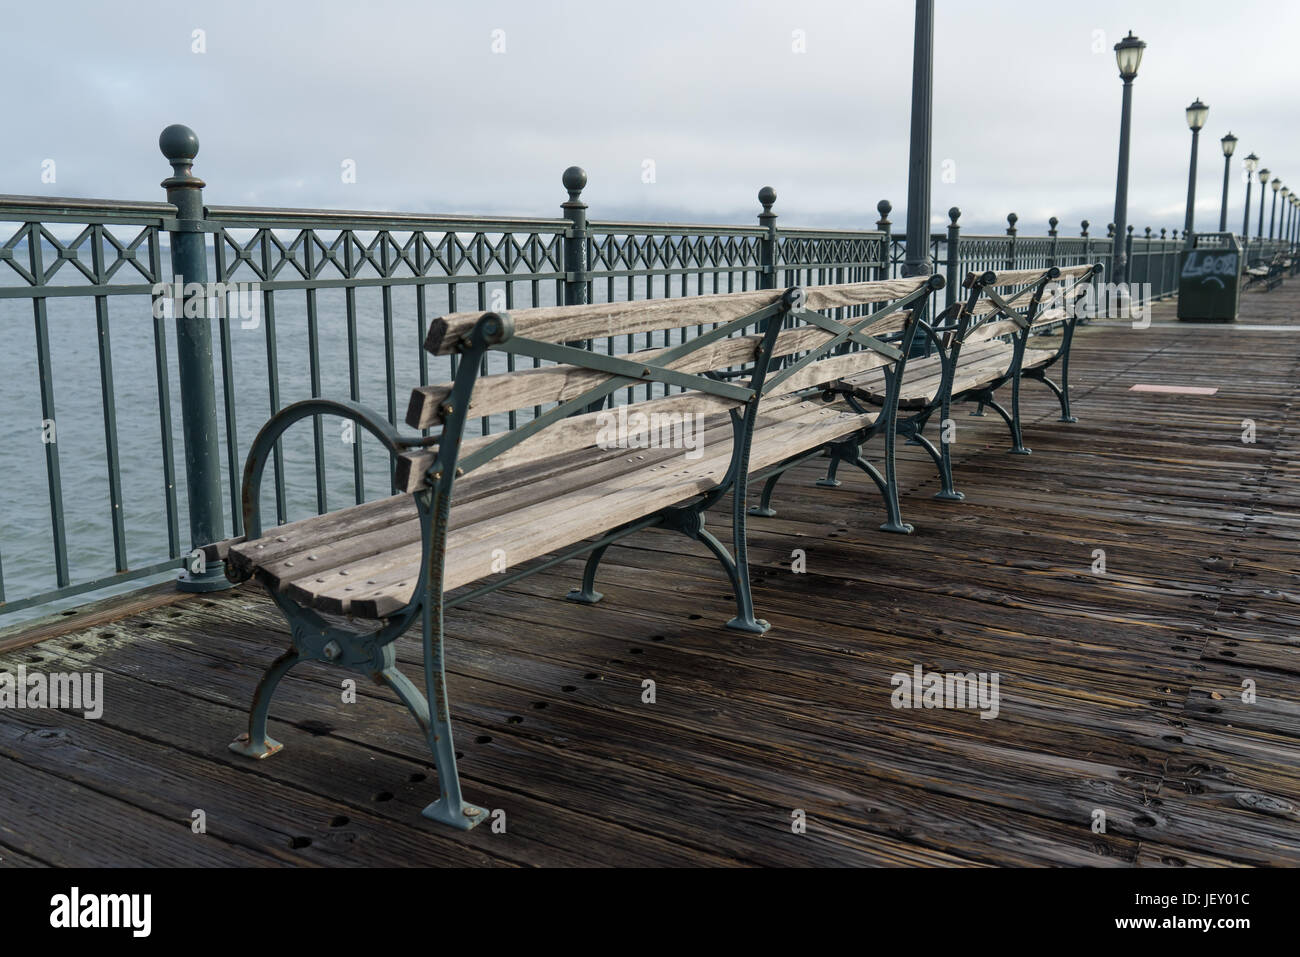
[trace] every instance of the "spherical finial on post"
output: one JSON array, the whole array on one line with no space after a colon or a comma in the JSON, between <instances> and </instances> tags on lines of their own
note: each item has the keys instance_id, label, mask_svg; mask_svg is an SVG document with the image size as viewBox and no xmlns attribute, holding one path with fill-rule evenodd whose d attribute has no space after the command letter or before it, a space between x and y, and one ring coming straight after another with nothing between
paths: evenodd
<instances>
[{"instance_id":1,"label":"spherical finial on post","mask_svg":"<svg viewBox=\"0 0 1300 957\"><path fill-rule=\"evenodd\" d=\"M1090 224L1089 220L1085 219L1081 221L1081 234L1083 237L1087 237Z\"/></svg>"},{"instance_id":2,"label":"spherical finial on post","mask_svg":"<svg viewBox=\"0 0 1300 957\"><path fill-rule=\"evenodd\" d=\"M1145 235L1147 239L1150 239L1152 235L1152 228L1148 226L1145 229Z\"/></svg>"},{"instance_id":3,"label":"spherical finial on post","mask_svg":"<svg viewBox=\"0 0 1300 957\"><path fill-rule=\"evenodd\" d=\"M758 220L761 226L772 229L778 216L771 209L777 198L776 190L769 186L763 186L758 192L757 197L763 209L758 216Z\"/></svg>"},{"instance_id":4,"label":"spherical finial on post","mask_svg":"<svg viewBox=\"0 0 1300 957\"><path fill-rule=\"evenodd\" d=\"M1007 215L1008 228L1007 233L1010 235L1015 235L1016 231L1016 224L1018 220L1018 215L1013 212Z\"/></svg>"},{"instance_id":5,"label":"spherical finial on post","mask_svg":"<svg viewBox=\"0 0 1300 957\"><path fill-rule=\"evenodd\" d=\"M173 124L164 129L159 136L159 149L173 168L173 175L160 184L165 188L190 187L201 188L205 185L202 180L192 174L192 166L199 149L199 143L196 133L190 128L181 124Z\"/></svg>"},{"instance_id":6,"label":"spherical finial on post","mask_svg":"<svg viewBox=\"0 0 1300 957\"><path fill-rule=\"evenodd\" d=\"M1057 233L1057 228L1059 224L1059 220L1058 217L1053 216L1049 218L1049 234L1054 235Z\"/></svg>"},{"instance_id":7,"label":"spherical finial on post","mask_svg":"<svg viewBox=\"0 0 1300 957\"><path fill-rule=\"evenodd\" d=\"M1113 222L1107 224L1107 234L1108 238L1114 238L1116 230L1116 226Z\"/></svg>"},{"instance_id":8,"label":"spherical finial on post","mask_svg":"<svg viewBox=\"0 0 1300 957\"><path fill-rule=\"evenodd\" d=\"M950 225L956 226L961 215L961 211L959 207L953 206L947 211L950 219Z\"/></svg>"},{"instance_id":9,"label":"spherical finial on post","mask_svg":"<svg viewBox=\"0 0 1300 957\"><path fill-rule=\"evenodd\" d=\"M1160 238L1164 241L1167 237L1167 228L1161 228L1160 233Z\"/></svg>"},{"instance_id":10,"label":"spherical finial on post","mask_svg":"<svg viewBox=\"0 0 1300 957\"><path fill-rule=\"evenodd\" d=\"M585 204L581 200L581 193L587 184L587 174L581 167L571 166L565 170L562 176L562 184L569 194L569 200L561 206L575 208L580 207L585 209Z\"/></svg>"},{"instance_id":11,"label":"spherical finial on post","mask_svg":"<svg viewBox=\"0 0 1300 957\"><path fill-rule=\"evenodd\" d=\"M892 210L892 204L886 199L882 199L877 204L877 209L880 217L877 223L877 228L883 231L887 231L890 224L889 216Z\"/></svg>"}]
</instances>

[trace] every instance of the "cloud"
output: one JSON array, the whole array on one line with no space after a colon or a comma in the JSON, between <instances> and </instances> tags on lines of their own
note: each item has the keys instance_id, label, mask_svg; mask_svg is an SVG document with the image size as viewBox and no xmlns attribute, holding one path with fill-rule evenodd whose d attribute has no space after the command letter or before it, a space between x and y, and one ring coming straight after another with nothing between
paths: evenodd
<instances>
[{"instance_id":1,"label":"cloud","mask_svg":"<svg viewBox=\"0 0 1300 957\"><path fill-rule=\"evenodd\" d=\"M775 186L781 223L868 227L881 197L894 202L893 222L905 222L913 22L910 4L843 0L658 0L653 5L625 0L442 2L138 2L127 8L76 0L13 9L0 47L11 76L40 76L39 86L9 99L0 174L4 192L156 199L167 170L155 144L161 127L179 121L197 130L203 147L196 167L215 203L555 216L564 197L559 173L575 162L588 170L591 217L753 222L760 185ZM1241 139L1235 160L1254 150L1286 179L1286 159L1300 155L1300 130L1287 120L1298 69L1290 48L1296 8L1248 0L1231 8L1202 0L1135 5L1105 0L1079 8L1015 0L983 5L948 1L937 4L932 221L944 225L949 206L961 206L965 230L1002 232L1007 212L1018 211L1022 233L1043 233L1052 214L1070 235L1086 217L1100 234L1112 216L1121 88L1110 47L1130 27L1150 43L1135 88L1129 222L1181 227L1190 138L1182 110L1197 95L1211 105L1198 176L1198 214L1213 218L1223 177L1218 137L1231 128ZM40 161L51 156L60 164L56 186L40 184ZM1239 222L1244 186L1234 173L1230 220ZM206 53L192 53L193 30L204 30ZM355 161L356 183L342 182L341 163ZM643 182L644 161L654 161L654 183Z\"/></svg>"}]
</instances>

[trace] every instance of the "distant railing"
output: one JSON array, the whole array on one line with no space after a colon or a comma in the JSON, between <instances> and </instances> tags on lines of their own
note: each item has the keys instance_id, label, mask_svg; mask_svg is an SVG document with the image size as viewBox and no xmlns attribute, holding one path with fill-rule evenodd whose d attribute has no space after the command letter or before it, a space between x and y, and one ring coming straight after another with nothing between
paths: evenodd
<instances>
[{"instance_id":1,"label":"distant railing","mask_svg":"<svg viewBox=\"0 0 1300 957\"><path fill-rule=\"evenodd\" d=\"M395 425L403 421L407 389L452 377L457 359L431 356L421 347L431 320L447 312L683 296L895 277L901 273L906 244L892 230L885 201L875 230L778 229L774 191L764 187L754 227L590 221L582 197L586 174L573 167L562 176L568 196L557 219L463 217L377 212L203 206L201 181L191 173L198 140L184 127L170 127L159 142L173 167L165 204L0 195L0 222L11 230L0 249L0 313L7 349L0 356L0 504L0 616L180 569L182 587L206 591L226 585L220 569L203 566L196 547L241 531L241 465L258 427L280 407L309 396L341 396L382 407ZM302 435L287 434L275 450L265 507L280 522L390 493L388 453L341 423L336 434L318 416ZM1006 236L961 236L955 209L948 230L930 237L934 270L948 273L950 302L968 271L1110 262L1112 239L1058 236L1054 219L1047 237L1017 236L1014 215ZM1178 240L1130 238L1130 274L1159 297L1175 291ZM612 355L668 344L667 332L588 343ZM483 434L516 427L528 410L476 421ZM631 387L612 402L648 393L649 384ZM177 448L184 450L184 481L177 482ZM495 355L502 369L513 369L516 357ZM706 330L678 330L677 342ZM44 490L31 479L44 470Z\"/></svg>"}]
</instances>

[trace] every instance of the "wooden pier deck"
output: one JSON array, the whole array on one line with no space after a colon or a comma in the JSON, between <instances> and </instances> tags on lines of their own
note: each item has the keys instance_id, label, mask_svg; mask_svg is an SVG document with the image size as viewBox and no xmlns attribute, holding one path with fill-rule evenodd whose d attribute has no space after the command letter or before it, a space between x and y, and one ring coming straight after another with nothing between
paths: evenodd
<instances>
[{"instance_id":1,"label":"wooden pier deck","mask_svg":"<svg viewBox=\"0 0 1300 957\"><path fill-rule=\"evenodd\" d=\"M7 865L1300 865L1300 327L1300 281L1269 293L1247 295L1239 326L1172 326L1173 304L1160 304L1150 330L1096 324L1082 329L1074 350L1076 425L1058 426L1047 392L1029 384L1028 457L1009 457L1001 421L957 414L958 504L933 501L934 471L912 448L903 450L904 516L918 527L911 538L880 533L881 509L864 476L846 474L839 490L811 488L811 467L782 483L777 518L752 522L757 607L774 629L762 638L724 631L729 589L707 553L665 533L645 533L610 551L598 582L607 600L592 608L561 600L580 568L573 562L450 613L450 692L467 798L505 812L506 830L453 834L418 816L437 789L430 759L408 714L383 688L361 686L357 704L340 703L342 673L306 665L285 680L272 708L272 730L285 752L258 764L228 753L259 674L288 641L283 620L257 587L178 600L158 589L91 614L5 636L0 667L104 672L105 709L100 721L51 710L0 712L0 863ZM1001 713L989 721L973 710L898 710L891 706L891 674L923 670L998 673ZM1214 396L1132 392L1135 384L1215 386ZM418 641L404 638L399 657L414 676ZM792 550L806 550L807 574L791 573ZM644 679L656 682L656 704L641 703ZM791 833L794 810L806 812L806 834ZM1255 421L1256 442L1242 443L1243 419ZM1094 549L1105 550L1105 575L1093 574ZM206 834L192 832L193 811L206 815ZM1254 682L1256 702L1242 702L1243 682Z\"/></svg>"}]
</instances>

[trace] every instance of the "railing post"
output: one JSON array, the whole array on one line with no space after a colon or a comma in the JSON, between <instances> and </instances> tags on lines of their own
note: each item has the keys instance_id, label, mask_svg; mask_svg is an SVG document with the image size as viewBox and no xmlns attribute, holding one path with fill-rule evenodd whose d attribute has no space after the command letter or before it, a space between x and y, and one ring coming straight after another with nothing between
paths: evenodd
<instances>
[{"instance_id":1,"label":"railing post","mask_svg":"<svg viewBox=\"0 0 1300 957\"><path fill-rule=\"evenodd\" d=\"M1100 280L1095 274L1090 279L1093 301L1079 318L1080 323L1087 323L1091 317L1095 316L1099 308L1099 290ZM1081 236L1084 240L1084 251L1082 264L1087 265L1093 264L1097 261L1092 254L1092 240L1089 234L1090 221L1085 219L1081 221Z\"/></svg>"},{"instance_id":2,"label":"railing post","mask_svg":"<svg viewBox=\"0 0 1300 957\"><path fill-rule=\"evenodd\" d=\"M1056 266L1058 254L1058 228L1059 220L1056 216L1049 217L1049 233L1050 241L1048 266Z\"/></svg>"},{"instance_id":3,"label":"railing post","mask_svg":"<svg viewBox=\"0 0 1300 957\"><path fill-rule=\"evenodd\" d=\"M892 210L892 205L887 199L883 199L878 202L877 207L880 217L876 225L877 229L883 233L883 261L877 280L889 280L893 262L892 225L889 219L889 215Z\"/></svg>"},{"instance_id":4,"label":"railing post","mask_svg":"<svg viewBox=\"0 0 1300 957\"><path fill-rule=\"evenodd\" d=\"M958 221L962 211L955 206L948 211L950 222L947 228L946 261L946 305L951 306L955 303L959 282L959 256L960 242L959 238L960 228Z\"/></svg>"},{"instance_id":5,"label":"railing post","mask_svg":"<svg viewBox=\"0 0 1300 957\"><path fill-rule=\"evenodd\" d=\"M759 259L761 272L759 278L759 289L777 289L777 215L771 210L778 196L771 186L766 186L759 189L758 198L763 210L758 215L758 223L766 232L760 240Z\"/></svg>"},{"instance_id":6,"label":"railing post","mask_svg":"<svg viewBox=\"0 0 1300 957\"><path fill-rule=\"evenodd\" d=\"M561 205L562 215L570 224L563 238L563 264L565 273L563 306L588 303L587 206L581 199L581 193L587 183L587 175L581 167L573 166L565 170L562 176L562 183L570 198Z\"/></svg>"},{"instance_id":7,"label":"railing post","mask_svg":"<svg viewBox=\"0 0 1300 957\"><path fill-rule=\"evenodd\" d=\"M1008 214L1007 218L1008 226L1006 233L1010 237L1006 265L1006 270L1012 270L1016 268L1015 258L1017 229L1016 224L1018 217L1016 213L1013 212Z\"/></svg>"},{"instance_id":8,"label":"railing post","mask_svg":"<svg viewBox=\"0 0 1300 957\"><path fill-rule=\"evenodd\" d=\"M1158 281L1155 285L1157 299L1162 299L1169 293L1168 280L1169 250L1166 245L1162 243L1159 247L1159 277ZM1153 233L1152 240L1155 238Z\"/></svg>"},{"instance_id":9,"label":"railing post","mask_svg":"<svg viewBox=\"0 0 1300 957\"><path fill-rule=\"evenodd\" d=\"M1115 241L1116 225L1112 222L1107 224L1107 242L1110 249L1107 259L1107 266L1106 273L1109 281L1113 283L1120 282L1116 270L1117 268L1115 256L1117 245Z\"/></svg>"},{"instance_id":10,"label":"railing post","mask_svg":"<svg viewBox=\"0 0 1300 957\"><path fill-rule=\"evenodd\" d=\"M181 401L191 547L195 550L224 538L219 451L210 317L207 313L207 285L206 234L204 230L203 181L191 172L199 147L196 133L181 124L164 128L159 138L159 149L173 167L173 174L160 184L166 191L167 201L177 208L177 217L170 232L170 255L174 288L179 287L181 295L173 297ZM205 562L194 551L187 559L177 584L181 590L199 592L214 591L231 587L220 561Z\"/></svg>"},{"instance_id":11,"label":"railing post","mask_svg":"<svg viewBox=\"0 0 1300 957\"><path fill-rule=\"evenodd\" d=\"M1127 234L1123 241L1124 245L1123 257L1125 264L1125 282L1132 284L1132 275L1134 267L1133 258L1134 226L1130 224L1126 226ZM1132 292L1130 287L1129 294L1129 301L1132 302Z\"/></svg>"}]
</instances>

